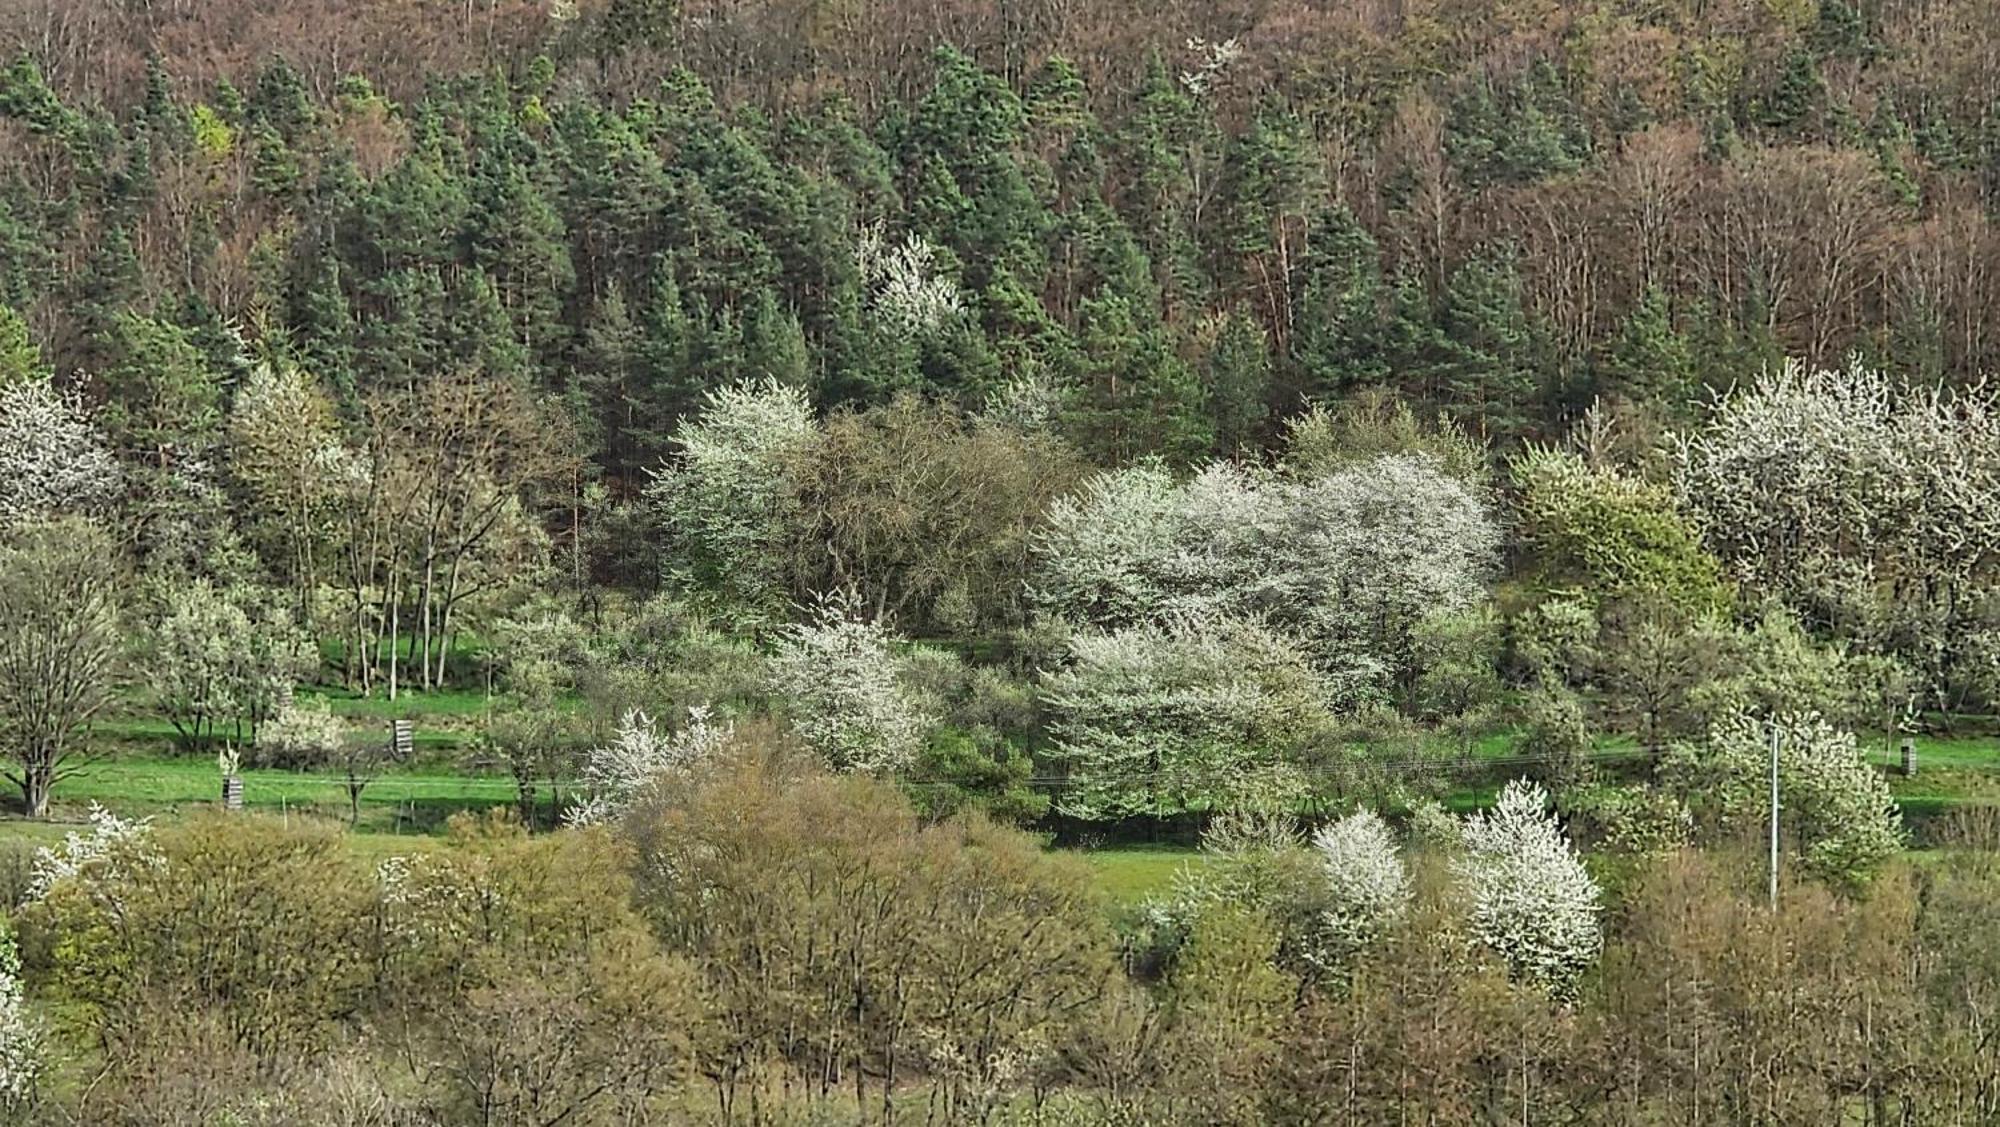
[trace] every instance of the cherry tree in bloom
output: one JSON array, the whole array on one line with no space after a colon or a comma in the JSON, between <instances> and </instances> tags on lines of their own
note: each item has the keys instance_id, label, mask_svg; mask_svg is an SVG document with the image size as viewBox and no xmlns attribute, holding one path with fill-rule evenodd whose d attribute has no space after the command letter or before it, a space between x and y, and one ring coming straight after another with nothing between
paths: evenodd
<instances>
[{"instance_id":1,"label":"cherry tree in bloom","mask_svg":"<svg viewBox=\"0 0 2000 1127\"><path fill-rule=\"evenodd\" d=\"M18 950L11 930L0 920L0 1109L19 1110L31 1100L45 1067L44 1046L41 1030L26 1009Z\"/></svg>"},{"instance_id":2,"label":"cherry tree in bloom","mask_svg":"<svg viewBox=\"0 0 2000 1127\"><path fill-rule=\"evenodd\" d=\"M699 416L681 423L674 437L682 452L676 461L658 471L644 492L667 533L672 557L684 560L687 573L678 577L688 588L719 590L729 613L753 620L781 613L785 588L783 538L797 503L792 491L794 461L814 440L817 430L804 391L768 380L746 382L710 393Z\"/></svg>"},{"instance_id":3,"label":"cherry tree in bloom","mask_svg":"<svg viewBox=\"0 0 2000 1127\"><path fill-rule=\"evenodd\" d=\"M1387 824L1372 810L1362 810L1322 827L1311 840L1324 869L1329 905L1324 914L1325 935L1320 956L1327 964L1337 966L1372 944L1403 914L1411 898L1410 879Z\"/></svg>"},{"instance_id":4,"label":"cherry tree in bloom","mask_svg":"<svg viewBox=\"0 0 2000 1127\"><path fill-rule=\"evenodd\" d=\"M1595 961L1602 947L1600 890L1549 810L1547 793L1538 785L1518 779L1507 784L1494 808L1468 818L1464 828L1465 851L1455 860L1456 873L1466 888L1473 936L1505 960L1514 976L1541 984L1560 996L1572 991L1579 976Z\"/></svg>"},{"instance_id":5,"label":"cherry tree in bloom","mask_svg":"<svg viewBox=\"0 0 2000 1127\"><path fill-rule=\"evenodd\" d=\"M1077 495L1052 506L1047 529L1036 544L1041 564L1030 591L1043 610L1073 625L1107 630L1198 615L1262 618L1298 637L1320 672L1348 693L1379 687L1411 659L1410 634L1427 615L1468 610L1486 598L1485 581L1497 561L1500 538L1486 499L1429 454L1391 454L1301 479L1227 463L1211 465L1183 484L1155 464L1110 471L1088 482Z\"/></svg>"},{"instance_id":6,"label":"cherry tree in bloom","mask_svg":"<svg viewBox=\"0 0 2000 1127\"><path fill-rule=\"evenodd\" d=\"M0 529L61 515L93 513L110 501L119 487L118 465L78 393L57 391L47 379L34 379L0 389Z\"/></svg>"},{"instance_id":7,"label":"cherry tree in bloom","mask_svg":"<svg viewBox=\"0 0 2000 1127\"><path fill-rule=\"evenodd\" d=\"M770 670L771 690L786 703L793 729L837 771L891 772L913 761L932 722L900 680L895 637L883 624L858 617L842 599L822 602L809 621L785 629Z\"/></svg>"},{"instance_id":8,"label":"cherry tree in bloom","mask_svg":"<svg viewBox=\"0 0 2000 1127\"><path fill-rule=\"evenodd\" d=\"M567 812L567 819L575 825L609 822L622 813L633 797L661 775L686 771L715 757L733 736L733 726L715 721L710 707L690 707L687 724L673 733L662 733L648 713L635 709L624 713L612 742L588 752L581 775L590 796Z\"/></svg>"},{"instance_id":9,"label":"cherry tree in bloom","mask_svg":"<svg viewBox=\"0 0 2000 1127\"><path fill-rule=\"evenodd\" d=\"M938 269L936 247L919 235L909 234L899 243L891 244L881 223L862 228L857 244L857 268L870 293L872 309L886 328L907 335L931 334L960 316L964 305L957 283Z\"/></svg>"}]
</instances>

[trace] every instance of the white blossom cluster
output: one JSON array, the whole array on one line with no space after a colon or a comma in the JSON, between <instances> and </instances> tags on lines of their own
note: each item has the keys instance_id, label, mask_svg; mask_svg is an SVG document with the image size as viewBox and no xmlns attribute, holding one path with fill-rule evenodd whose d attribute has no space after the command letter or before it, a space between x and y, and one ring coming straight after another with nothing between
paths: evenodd
<instances>
[{"instance_id":1,"label":"white blossom cluster","mask_svg":"<svg viewBox=\"0 0 2000 1127\"><path fill-rule=\"evenodd\" d=\"M1043 609L1077 626L1107 629L1213 613L1264 618L1296 635L1336 690L1361 692L1407 652L1406 631L1426 614L1464 610L1485 598L1484 581L1497 560L1500 536L1485 501L1432 455L1389 455L1301 480L1227 463L1213 464L1182 485L1159 466L1143 465L1099 474L1076 495L1056 503L1037 546L1041 565L1031 591Z\"/></svg>"},{"instance_id":2,"label":"white blossom cluster","mask_svg":"<svg viewBox=\"0 0 2000 1127\"><path fill-rule=\"evenodd\" d=\"M309 763L319 761L339 750L346 735L346 727L324 700L295 700L285 702L275 714L260 725L256 737L258 748L280 753L292 760Z\"/></svg>"},{"instance_id":3,"label":"white blossom cluster","mask_svg":"<svg viewBox=\"0 0 2000 1127\"><path fill-rule=\"evenodd\" d=\"M809 621L789 626L783 633L770 667L771 690L786 702L792 727L837 770L869 773L894 771L911 763L933 723L922 706L900 681L895 636L879 622L863 619L839 599L829 599L817 607Z\"/></svg>"},{"instance_id":4,"label":"white blossom cluster","mask_svg":"<svg viewBox=\"0 0 2000 1127\"><path fill-rule=\"evenodd\" d=\"M1453 863L1469 900L1471 930L1474 937L1505 960L1514 975L1543 985L1558 995L1568 994L1601 951L1600 890L1548 808L1548 797L1540 786L1518 779L1506 784L1494 809L1469 817L1464 824L1464 851Z\"/></svg>"},{"instance_id":5,"label":"white blossom cluster","mask_svg":"<svg viewBox=\"0 0 2000 1127\"><path fill-rule=\"evenodd\" d=\"M58 392L48 379L33 379L0 389L0 530L67 514L93 514L116 495L121 479L117 463L78 391Z\"/></svg>"},{"instance_id":6,"label":"white blossom cluster","mask_svg":"<svg viewBox=\"0 0 2000 1127\"><path fill-rule=\"evenodd\" d=\"M1412 897L1410 878L1387 824L1373 810L1362 810L1320 828L1311 842L1323 865L1330 903L1324 914L1325 936L1322 945L1322 958L1334 966L1369 946L1404 913Z\"/></svg>"},{"instance_id":7,"label":"white blossom cluster","mask_svg":"<svg viewBox=\"0 0 2000 1127\"><path fill-rule=\"evenodd\" d=\"M284 473L302 480L313 480L328 493L365 486L371 473L367 461L321 424L319 394L310 375L295 366L257 365L235 395L229 423L238 449L251 450L259 461L281 465ZM237 468L240 474L247 468L240 463Z\"/></svg>"},{"instance_id":8,"label":"white blossom cluster","mask_svg":"<svg viewBox=\"0 0 2000 1127\"><path fill-rule=\"evenodd\" d=\"M1011 377L989 393L977 417L981 423L1011 427L1027 433L1044 432L1055 425L1063 406L1062 390L1046 370L1038 365L1031 365Z\"/></svg>"},{"instance_id":9,"label":"white blossom cluster","mask_svg":"<svg viewBox=\"0 0 2000 1127\"><path fill-rule=\"evenodd\" d=\"M645 493L677 549L713 574L708 577L726 593L725 605L773 613L782 586L777 538L787 522L794 459L816 435L813 413L803 390L768 379L740 383L708 394L701 415L682 423L674 436L682 451L677 462L656 472Z\"/></svg>"},{"instance_id":10,"label":"white blossom cluster","mask_svg":"<svg viewBox=\"0 0 2000 1127\"><path fill-rule=\"evenodd\" d=\"M1822 879L1856 881L1865 878L1876 866L1899 853L1905 844L1901 817L1884 776L1867 762L1853 733L1836 727L1818 714L1784 714L1773 719L1779 735L1780 810L1788 834L1794 838L1804 870ZM1760 824L1768 815L1769 723L1748 715L1735 715L1716 724L1701 749L1675 749L1668 770L1689 771L1688 756L1697 757L1696 774L1690 777L1720 804L1724 818L1736 824Z\"/></svg>"},{"instance_id":11,"label":"white blossom cluster","mask_svg":"<svg viewBox=\"0 0 2000 1127\"><path fill-rule=\"evenodd\" d=\"M957 283L939 270L936 247L923 237L912 232L893 245L880 222L862 228L857 240L856 259L858 271L871 296L871 307L885 328L897 333L920 336L932 333L963 314L963 300Z\"/></svg>"},{"instance_id":12,"label":"white blossom cluster","mask_svg":"<svg viewBox=\"0 0 2000 1127\"><path fill-rule=\"evenodd\" d=\"M663 735L647 712L635 709L627 711L621 718L612 742L587 752L582 775L589 796L566 812L567 821L576 825L606 823L618 817L637 793L663 774L685 772L714 759L733 736L733 725L716 722L709 706L691 706L687 722L680 730Z\"/></svg>"},{"instance_id":13,"label":"white blossom cluster","mask_svg":"<svg viewBox=\"0 0 2000 1127\"><path fill-rule=\"evenodd\" d=\"M499 892L475 878L445 857L428 854L390 856L378 865L377 872L383 927L391 936L413 943L453 947L473 936L473 923L501 903Z\"/></svg>"},{"instance_id":14,"label":"white blossom cluster","mask_svg":"<svg viewBox=\"0 0 2000 1127\"><path fill-rule=\"evenodd\" d=\"M57 884L87 872L106 869L115 877L117 867L130 863L155 864L159 859L143 850L143 842L149 830L149 820L129 820L120 818L93 802L88 815L90 827L87 833L69 832L59 846L38 848L34 857L27 894L30 900L44 899Z\"/></svg>"},{"instance_id":15,"label":"white blossom cluster","mask_svg":"<svg viewBox=\"0 0 2000 1127\"><path fill-rule=\"evenodd\" d=\"M1990 590L2000 582L2000 399L1993 390L1911 389L1857 361L1841 369L1815 370L1793 361L1718 401L1706 426L1676 440L1676 486L1685 505L1699 518L1707 542L1744 583L1787 601L1805 617L1830 623L1851 636L1891 640L1941 676L1941 656L1962 645L1979 625L1968 608L1977 602L1969 589Z\"/></svg>"},{"instance_id":16,"label":"white blossom cluster","mask_svg":"<svg viewBox=\"0 0 2000 1127\"><path fill-rule=\"evenodd\" d=\"M18 951L13 934L4 921L0 921L0 1109L20 1109L32 1096L46 1065L42 1031L27 1010Z\"/></svg>"},{"instance_id":17,"label":"white blossom cluster","mask_svg":"<svg viewBox=\"0 0 2000 1127\"><path fill-rule=\"evenodd\" d=\"M1332 720L1325 679L1304 660L1295 641L1257 620L1187 615L1163 625L1140 625L1072 637L1068 663L1042 677L1042 698L1050 714L1050 734L1070 773L1060 800L1063 811L1077 817L1109 817L1180 810L1215 800L1230 801L1243 780L1264 775L1325 731Z\"/></svg>"},{"instance_id":18,"label":"white blossom cluster","mask_svg":"<svg viewBox=\"0 0 2000 1127\"><path fill-rule=\"evenodd\" d=\"M1181 85L1197 98L1208 93L1222 74L1242 56L1244 49L1238 40L1233 38L1218 42L1211 42L1199 37L1189 37L1185 43L1186 49L1200 57L1200 62L1195 70L1182 72L1179 77Z\"/></svg>"}]
</instances>

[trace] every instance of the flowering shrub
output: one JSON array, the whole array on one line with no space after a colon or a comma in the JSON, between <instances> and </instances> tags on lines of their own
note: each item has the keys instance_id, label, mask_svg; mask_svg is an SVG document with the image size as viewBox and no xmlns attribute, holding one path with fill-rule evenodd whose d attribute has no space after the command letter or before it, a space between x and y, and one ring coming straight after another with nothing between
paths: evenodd
<instances>
[{"instance_id":1,"label":"flowering shrub","mask_svg":"<svg viewBox=\"0 0 2000 1127\"><path fill-rule=\"evenodd\" d=\"M899 680L893 634L879 623L860 619L840 600L827 600L806 623L792 625L783 633L770 670L772 691L785 701L794 730L837 771L886 772L905 767L913 760L933 722Z\"/></svg>"},{"instance_id":2,"label":"flowering shrub","mask_svg":"<svg viewBox=\"0 0 2000 1127\"><path fill-rule=\"evenodd\" d=\"M651 717L641 710L628 710L620 720L614 740L587 753L582 775L589 797L566 812L569 822L579 825L607 822L617 817L636 794L662 774L687 770L714 757L732 737L733 726L715 723L707 706L690 707L687 725L675 733L662 736Z\"/></svg>"},{"instance_id":3,"label":"flowering shrub","mask_svg":"<svg viewBox=\"0 0 2000 1127\"><path fill-rule=\"evenodd\" d=\"M92 513L115 496L120 478L117 463L78 392L59 393L47 379L34 379L0 389L0 529L59 515Z\"/></svg>"},{"instance_id":4,"label":"flowering shrub","mask_svg":"<svg viewBox=\"0 0 2000 1127\"><path fill-rule=\"evenodd\" d=\"M41 1030L26 1011L19 956L13 933L4 919L0 919L0 1109L20 1109L32 1098L45 1067L44 1044Z\"/></svg>"},{"instance_id":5,"label":"flowering shrub","mask_svg":"<svg viewBox=\"0 0 2000 1127\"><path fill-rule=\"evenodd\" d=\"M157 863L158 857L145 848L145 839L149 831L149 820L126 821L93 802L88 815L90 826L89 833L69 832L59 846L38 848L35 855L28 890L29 900L43 900L59 883L84 874L105 876L104 886L114 888L119 871L126 865Z\"/></svg>"},{"instance_id":6,"label":"flowering shrub","mask_svg":"<svg viewBox=\"0 0 2000 1127\"><path fill-rule=\"evenodd\" d=\"M1597 959L1601 946L1599 889L1548 808L1548 796L1539 786L1519 779L1506 784L1494 809L1470 817L1464 825L1465 851L1455 862L1455 870L1467 889L1473 936L1503 958L1516 976L1539 983L1560 995L1571 993L1579 976Z\"/></svg>"},{"instance_id":7,"label":"flowering shrub","mask_svg":"<svg viewBox=\"0 0 2000 1127\"><path fill-rule=\"evenodd\" d=\"M1322 958L1335 965L1369 946L1406 910L1411 897L1410 879L1387 826L1377 813L1364 809L1320 828L1312 840L1324 868L1331 903L1324 913L1325 929Z\"/></svg>"}]
</instances>

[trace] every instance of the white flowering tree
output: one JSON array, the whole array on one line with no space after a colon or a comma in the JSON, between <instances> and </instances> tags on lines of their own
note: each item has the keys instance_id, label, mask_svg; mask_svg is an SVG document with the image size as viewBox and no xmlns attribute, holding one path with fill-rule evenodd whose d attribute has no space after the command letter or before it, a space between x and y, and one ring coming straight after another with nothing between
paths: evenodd
<instances>
[{"instance_id":1,"label":"white flowering tree","mask_svg":"<svg viewBox=\"0 0 2000 1127\"><path fill-rule=\"evenodd\" d=\"M285 703L258 731L255 742L260 760L268 764L302 767L318 766L331 760L337 753L347 734L346 727L324 700L293 700Z\"/></svg>"},{"instance_id":2,"label":"white flowering tree","mask_svg":"<svg viewBox=\"0 0 2000 1127\"><path fill-rule=\"evenodd\" d=\"M733 737L733 725L717 722L708 706L691 707L685 726L671 733L662 733L647 712L629 709L621 718L612 741L587 752L581 774L587 797L566 812L570 824L583 825L610 822L622 814L633 798L661 776L686 772L715 758Z\"/></svg>"},{"instance_id":3,"label":"white flowering tree","mask_svg":"<svg viewBox=\"0 0 2000 1127\"><path fill-rule=\"evenodd\" d=\"M1333 721L1326 681L1305 661L1295 641L1255 621L1187 616L1162 626L1145 625L1073 637L1067 664L1043 676L1041 691L1056 752L1069 772L1058 806L1072 816L1098 818L1177 812L1227 802L1245 779L1266 774L1289 763L1326 733Z\"/></svg>"},{"instance_id":4,"label":"white flowering tree","mask_svg":"<svg viewBox=\"0 0 2000 1127\"><path fill-rule=\"evenodd\" d=\"M1516 977L1543 985L1559 996L1572 992L1580 975L1594 963L1602 949L1600 889L1562 831L1540 786L1519 779L1507 783L1494 807L1465 820L1464 849L1454 860L1454 868L1465 888L1473 936L1503 959Z\"/></svg>"},{"instance_id":5,"label":"white flowering tree","mask_svg":"<svg viewBox=\"0 0 2000 1127\"><path fill-rule=\"evenodd\" d=\"M899 677L898 639L881 623L859 617L846 601L832 598L821 603L807 620L784 630L770 667L770 686L783 702L794 730L837 771L890 772L908 765L915 758L933 722Z\"/></svg>"},{"instance_id":6,"label":"white flowering tree","mask_svg":"<svg viewBox=\"0 0 2000 1127\"><path fill-rule=\"evenodd\" d=\"M1992 388L1965 390L1913 389L1856 361L1841 369L1816 370L1794 361L1719 399L1706 424L1676 442L1676 486L1685 505L1698 516L1706 541L1743 583L1788 603L1807 621L1823 622L1874 647L1894 649L1939 692L1974 675L1968 668L1990 624L1980 618L1980 605L2000 583L2000 399Z\"/></svg>"},{"instance_id":7,"label":"white flowering tree","mask_svg":"<svg viewBox=\"0 0 2000 1127\"><path fill-rule=\"evenodd\" d=\"M1797 854L1799 867L1817 878L1851 886L1861 883L1905 846L1902 819L1884 776L1867 761L1853 733L1835 726L1817 713L1790 713L1768 722L1744 713L1727 717L1713 725L1705 741L1674 747L1661 771L1715 831L1741 832L1762 826L1769 813L1769 741L1774 723L1780 740L1779 771L1781 828Z\"/></svg>"},{"instance_id":8,"label":"white flowering tree","mask_svg":"<svg viewBox=\"0 0 2000 1127\"><path fill-rule=\"evenodd\" d=\"M1112 629L1195 614L1263 617L1295 634L1328 680L1347 697L1409 677L1410 633L1427 615L1468 610L1485 599L1484 582L1496 563L1500 536L1482 495L1429 454L1390 454L1300 479L1227 464L1211 465L1183 484L1155 465L1100 474L1077 495L1054 506L1038 548L1040 567L1031 592L1042 609L1078 627Z\"/></svg>"},{"instance_id":9,"label":"white flowering tree","mask_svg":"<svg viewBox=\"0 0 2000 1127\"><path fill-rule=\"evenodd\" d=\"M1325 910L1321 958L1332 966L1339 966L1372 944L1403 915L1411 898L1410 878L1388 826L1376 812L1364 809L1320 828L1311 841L1324 869L1329 905Z\"/></svg>"},{"instance_id":10,"label":"white flowering tree","mask_svg":"<svg viewBox=\"0 0 2000 1127\"><path fill-rule=\"evenodd\" d=\"M45 1045L42 1030L27 1008L18 949L12 929L4 917L0 917L0 1109L22 1112L33 1099L46 1066Z\"/></svg>"},{"instance_id":11,"label":"white flowering tree","mask_svg":"<svg viewBox=\"0 0 2000 1127\"><path fill-rule=\"evenodd\" d=\"M798 509L793 487L798 459L813 442L817 430L804 391L768 379L739 384L710 394L699 416L683 422L674 436L681 450L677 461L657 471L645 494L683 568L676 578L691 588L719 593L727 611L747 622L763 621L782 612L785 590L784 545Z\"/></svg>"},{"instance_id":12,"label":"white flowering tree","mask_svg":"<svg viewBox=\"0 0 2000 1127\"><path fill-rule=\"evenodd\" d=\"M69 831L59 845L38 847L32 863L27 893L29 900L42 900L64 882L82 878L104 877L113 882L134 866L160 863L149 842L150 819L125 820L93 802L88 813L88 832Z\"/></svg>"},{"instance_id":13,"label":"white flowering tree","mask_svg":"<svg viewBox=\"0 0 2000 1127\"><path fill-rule=\"evenodd\" d=\"M162 596L162 604L148 632L147 658L148 680L159 704L186 747L201 747L213 742L232 747L254 740L259 725L274 713L317 659L310 642L284 612L263 604L249 589L221 590L204 579L171 585Z\"/></svg>"},{"instance_id":14,"label":"white flowering tree","mask_svg":"<svg viewBox=\"0 0 2000 1127\"><path fill-rule=\"evenodd\" d=\"M856 266L869 295L871 308L882 327L898 335L921 336L935 332L961 317L964 303L957 283L939 268L937 247L913 232L893 243L880 222L861 229L856 246Z\"/></svg>"},{"instance_id":15,"label":"white flowering tree","mask_svg":"<svg viewBox=\"0 0 2000 1127\"><path fill-rule=\"evenodd\" d=\"M65 514L90 515L100 512L116 495L121 485L118 465L101 430L96 425L78 390L60 392L45 376L0 388L0 530Z\"/></svg>"}]
</instances>

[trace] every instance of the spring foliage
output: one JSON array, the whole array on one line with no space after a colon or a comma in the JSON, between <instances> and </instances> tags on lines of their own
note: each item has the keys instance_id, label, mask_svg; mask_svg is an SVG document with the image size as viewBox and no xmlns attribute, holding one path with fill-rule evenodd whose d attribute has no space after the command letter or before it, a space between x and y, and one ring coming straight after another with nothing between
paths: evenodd
<instances>
[{"instance_id":1,"label":"spring foliage","mask_svg":"<svg viewBox=\"0 0 2000 1127\"><path fill-rule=\"evenodd\" d=\"M1472 936L1503 958L1515 976L1544 985L1559 995L1573 991L1580 975L1595 962L1601 946L1599 889L1550 811L1547 793L1535 784L1516 779L1505 786L1494 808L1468 817L1464 827L1464 851L1454 864L1466 891Z\"/></svg>"}]
</instances>

